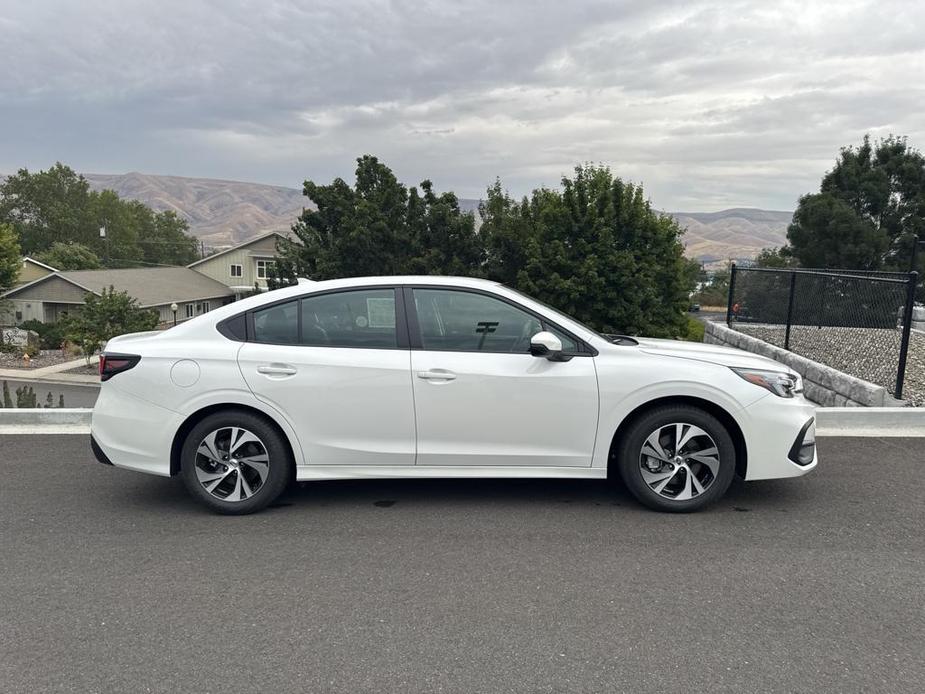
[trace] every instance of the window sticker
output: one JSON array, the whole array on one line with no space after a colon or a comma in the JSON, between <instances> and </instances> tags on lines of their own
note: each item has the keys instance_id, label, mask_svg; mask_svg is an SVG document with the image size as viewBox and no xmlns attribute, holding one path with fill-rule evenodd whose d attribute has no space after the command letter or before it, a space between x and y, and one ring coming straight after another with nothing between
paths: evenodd
<instances>
[{"instance_id":1,"label":"window sticker","mask_svg":"<svg viewBox=\"0 0 925 694\"><path fill-rule=\"evenodd\" d=\"M395 309L394 298L366 298L367 305L368 323L370 328L395 328Z\"/></svg>"}]
</instances>

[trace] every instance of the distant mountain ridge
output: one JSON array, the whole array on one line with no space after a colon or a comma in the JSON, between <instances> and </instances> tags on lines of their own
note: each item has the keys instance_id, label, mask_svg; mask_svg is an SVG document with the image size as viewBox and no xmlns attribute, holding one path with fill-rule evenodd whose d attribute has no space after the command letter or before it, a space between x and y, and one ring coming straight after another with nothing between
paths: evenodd
<instances>
[{"instance_id":1,"label":"distant mountain ridge","mask_svg":"<svg viewBox=\"0 0 925 694\"><path fill-rule=\"evenodd\" d=\"M298 189L253 183L212 179L154 175L133 172L125 174L83 174L93 189L112 189L122 197L136 199L157 210L172 210L189 222L192 234L214 248L231 246L268 231L289 229L305 207L313 207ZM784 245L786 230L793 213L741 207L715 212L701 213L669 212L687 231L684 238L687 255L707 261L731 258L752 258L763 248ZM479 200L460 198L460 207L467 211L477 211Z\"/></svg>"}]
</instances>

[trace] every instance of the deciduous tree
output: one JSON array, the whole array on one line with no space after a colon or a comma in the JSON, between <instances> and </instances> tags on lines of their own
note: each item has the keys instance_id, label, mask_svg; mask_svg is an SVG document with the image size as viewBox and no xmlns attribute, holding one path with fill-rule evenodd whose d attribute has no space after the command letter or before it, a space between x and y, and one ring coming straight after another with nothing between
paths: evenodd
<instances>
[{"instance_id":1,"label":"deciduous tree","mask_svg":"<svg viewBox=\"0 0 925 694\"><path fill-rule=\"evenodd\" d=\"M85 245L78 243L68 243L55 241L47 251L36 254L36 259L58 270L75 270L96 269L101 266L100 258Z\"/></svg>"},{"instance_id":2,"label":"deciduous tree","mask_svg":"<svg viewBox=\"0 0 925 694\"><path fill-rule=\"evenodd\" d=\"M66 319L65 334L67 340L77 345L89 363L90 358L112 337L128 333L150 330L156 327L159 318L155 311L140 308L136 300L123 291L117 291L111 286L99 295L87 293L83 307Z\"/></svg>"}]
</instances>

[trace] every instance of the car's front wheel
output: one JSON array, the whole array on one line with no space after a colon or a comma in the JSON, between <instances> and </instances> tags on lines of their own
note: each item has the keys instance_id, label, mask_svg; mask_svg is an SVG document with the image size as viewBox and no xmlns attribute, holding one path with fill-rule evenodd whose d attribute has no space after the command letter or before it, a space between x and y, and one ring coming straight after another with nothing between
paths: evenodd
<instances>
[{"instance_id":1,"label":"car's front wheel","mask_svg":"<svg viewBox=\"0 0 925 694\"><path fill-rule=\"evenodd\" d=\"M708 412L692 406L680 405L660 407L644 414L633 422L623 437L619 447L618 460L620 475L630 492L643 504L657 510L675 512L695 511L719 499L726 492L735 474L736 453L733 441L723 424Z\"/></svg>"},{"instance_id":2,"label":"car's front wheel","mask_svg":"<svg viewBox=\"0 0 925 694\"><path fill-rule=\"evenodd\" d=\"M225 514L245 514L258 511L274 501L285 489L290 479L293 464L288 446L276 428L260 417L246 412L230 411L212 414L194 426L187 436L181 452L181 477L190 493L213 510Z\"/></svg>"}]
</instances>

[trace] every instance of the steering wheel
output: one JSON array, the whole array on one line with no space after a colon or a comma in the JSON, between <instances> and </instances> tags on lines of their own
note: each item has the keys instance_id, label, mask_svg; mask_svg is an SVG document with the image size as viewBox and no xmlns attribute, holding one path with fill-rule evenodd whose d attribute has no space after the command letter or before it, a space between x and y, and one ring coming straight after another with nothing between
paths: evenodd
<instances>
[{"instance_id":1,"label":"steering wheel","mask_svg":"<svg viewBox=\"0 0 925 694\"><path fill-rule=\"evenodd\" d=\"M312 340L309 344L330 344L330 340L327 331L317 323L312 323L311 325L303 326L303 336L307 337L311 336Z\"/></svg>"}]
</instances>

